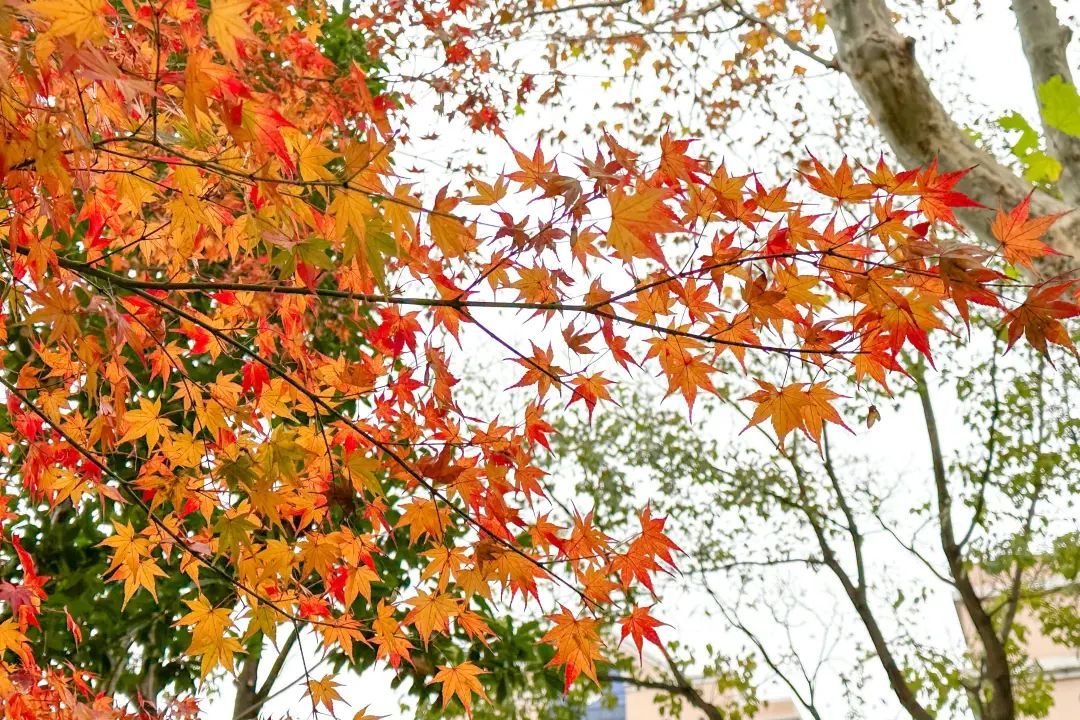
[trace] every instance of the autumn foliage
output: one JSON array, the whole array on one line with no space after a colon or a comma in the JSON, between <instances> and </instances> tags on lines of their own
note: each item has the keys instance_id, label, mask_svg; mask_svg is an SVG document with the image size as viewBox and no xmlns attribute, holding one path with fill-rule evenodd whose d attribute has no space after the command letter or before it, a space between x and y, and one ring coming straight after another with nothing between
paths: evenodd
<instances>
[{"instance_id":1,"label":"autumn foliage","mask_svg":"<svg viewBox=\"0 0 1080 720\"><path fill-rule=\"evenodd\" d=\"M653 579L676 568L679 552L662 520L643 507L633 534L611 538L586 512L555 521L537 458L548 446L548 409L578 403L593 412L625 372L659 373L688 405L713 389L720 356L770 353L790 359L785 377L756 378L751 424L770 421L781 438L798 431L817 442L826 423L844 426L829 379L841 375L886 386L909 350L931 359L932 335L981 306L997 311L1011 342L1070 345L1063 321L1078 314L1075 281L1020 283L1007 266L1031 267L1050 251L1038 239L1054 218L1029 218L1026 204L999 212L993 226L1000 248L977 248L959 235L953 209L973 204L953 189L964 170L893 170L886 163L810 162L792 181L776 185L695 159L691 142L664 136L659 160L647 160L605 135L581 158L551 156L541 145L514 153L518 167L498 177L462 178L430 194L403 176L394 161L396 98L381 92L355 64L342 67L325 57L318 38L325 7L263 0L161 1L37 0L0 5L0 101L6 423L0 442L9 472L1 530L20 567L0 624L0 693L8 718L103 716L126 713L78 668L38 661L32 648L40 614L50 611L49 584L20 544L19 523L27 506L134 506L138 520L113 524L109 580L123 585L125 599L155 591L161 577L185 574L192 588L176 627L206 672L234 669L246 638L302 623L347 655L362 643L395 669L439 635L483 645L493 632L474 610L476 600L539 606L548 618L547 642L567 686L581 674L595 681L610 620L635 647L660 641ZM454 398L470 343L491 343L520 368L512 414L476 418ZM373 560L402 540L424 558L419 585L386 588ZM430 681L465 706L485 696L482 668L467 662L440 666ZM498 334L498 319L507 315L536 328L537 343L520 348ZM330 676L307 680L312 703L333 710L337 692ZM235 592L211 603L200 585L211 577L228 582ZM195 701L182 698L157 713L194 714ZM443 21L469 8L452 2ZM69 616L70 633L87 632Z\"/></svg>"}]
</instances>

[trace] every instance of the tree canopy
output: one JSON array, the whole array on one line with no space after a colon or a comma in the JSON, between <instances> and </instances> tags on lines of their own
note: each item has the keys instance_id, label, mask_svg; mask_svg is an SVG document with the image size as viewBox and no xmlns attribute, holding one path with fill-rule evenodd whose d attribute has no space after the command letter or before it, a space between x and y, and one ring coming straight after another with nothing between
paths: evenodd
<instances>
[{"instance_id":1,"label":"tree canopy","mask_svg":"<svg viewBox=\"0 0 1080 720\"><path fill-rule=\"evenodd\" d=\"M0 181L2 185L4 336L0 440L5 476L0 692L8 718L197 716L197 679L254 657L246 695L253 706L266 698L254 681L261 649L308 628L337 662L383 663L467 713L486 699L509 607L539 607L541 642L565 692L613 653L602 632L611 626L638 651L664 631L654 581L681 561L665 518L644 504L619 536L607 533L587 510L559 519L542 460L550 450L553 409L568 404L592 415L620 377L654 373L691 408L730 371L749 377L748 426L771 426L781 450L800 437L821 447L828 426L848 427L838 403L848 380L883 387L910 372L914 356L933 361L932 340L984 308L1012 346L1073 348L1065 322L1080 313L1074 275L1034 276L1035 265L1065 250L1042 241L1057 219L1037 194L989 209L959 190L977 170L936 163L905 170L884 159L824 163L811 156L781 184L698 157L691 138L658 132L660 158L650 159L607 131L559 154L541 144L512 151L517 166L501 174L463 174L428 189L398 163L402 98L379 78L388 37L415 12L423 42L441 44L448 66L484 66L459 30L485 9L468 4L388 6L371 15L332 12L320 2L33 0L0 8ZM520 371L507 411L472 408L455 390L479 341L499 348ZM305 678L311 709L333 712L340 697L333 672ZM975 245L960 232L959 212L982 214L993 242ZM536 343L518 347L500 332L506 318L535 329ZM496 109L467 105L479 129L496 127ZM754 370L757 355L782 359L780 373ZM464 74L456 81L466 91L483 76ZM80 652L84 641L119 653ZM147 654L133 671L130 647Z\"/></svg>"}]
</instances>

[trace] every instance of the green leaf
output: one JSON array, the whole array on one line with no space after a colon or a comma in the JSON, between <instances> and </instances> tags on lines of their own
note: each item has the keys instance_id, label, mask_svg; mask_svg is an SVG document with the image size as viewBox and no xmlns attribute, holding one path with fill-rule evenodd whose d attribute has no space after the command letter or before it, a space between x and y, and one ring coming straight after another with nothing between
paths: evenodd
<instances>
[{"instance_id":1,"label":"green leaf","mask_svg":"<svg viewBox=\"0 0 1080 720\"><path fill-rule=\"evenodd\" d=\"M1058 161L1041 150L1039 134L1021 114L1013 112L996 120L999 126L1008 131L1019 132L1020 136L1011 147L1011 152L1021 163L1024 169L1024 178L1033 183L1055 183L1060 176L1062 168Z\"/></svg>"},{"instance_id":2,"label":"green leaf","mask_svg":"<svg viewBox=\"0 0 1080 720\"><path fill-rule=\"evenodd\" d=\"M1066 82L1059 76L1055 76L1039 87L1038 94L1044 120L1049 125L1064 133L1075 136L1080 137L1080 95L1074 85Z\"/></svg>"},{"instance_id":3,"label":"green leaf","mask_svg":"<svg viewBox=\"0 0 1080 720\"><path fill-rule=\"evenodd\" d=\"M1033 150L1037 150L1039 145L1039 134L1020 113L1013 112L996 120L997 124L1005 130L1020 132L1020 138L1013 144L1011 149L1012 153L1018 157L1022 157Z\"/></svg>"},{"instance_id":4,"label":"green leaf","mask_svg":"<svg viewBox=\"0 0 1080 720\"><path fill-rule=\"evenodd\" d=\"M1055 183L1059 179L1062 169L1061 164L1054 158L1040 151L1036 151L1030 154L1024 161L1025 167L1024 178L1033 183Z\"/></svg>"}]
</instances>

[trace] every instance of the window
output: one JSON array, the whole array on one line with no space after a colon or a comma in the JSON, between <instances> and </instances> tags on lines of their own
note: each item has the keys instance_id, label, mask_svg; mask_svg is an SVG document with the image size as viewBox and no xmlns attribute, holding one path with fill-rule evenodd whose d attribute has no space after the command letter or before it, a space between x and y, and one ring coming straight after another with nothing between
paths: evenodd
<instances>
[{"instance_id":1,"label":"window","mask_svg":"<svg viewBox=\"0 0 1080 720\"><path fill-rule=\"evenodd\" d=\"M615 682L610 685L608 690L601 699L588 705L582 720L625 720L626 708L625 685L621 682Z\"/></svg>"}]
</instances>

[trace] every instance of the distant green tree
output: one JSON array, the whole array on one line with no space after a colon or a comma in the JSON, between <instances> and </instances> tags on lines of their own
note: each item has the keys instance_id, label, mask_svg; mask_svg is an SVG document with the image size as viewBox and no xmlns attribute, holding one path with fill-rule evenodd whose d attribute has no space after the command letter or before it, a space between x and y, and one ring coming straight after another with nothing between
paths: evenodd
<instances>
[{"instance_id":1,"label":"distant green tree","mask_svg":"<svg viewBox=\"0 0 1080 720\"><path fill-rule=\"evenodd\" d=\"M562 471L576 476L578 490L605 528L631 521L634 507L645 497L678 528L687 553L678 582L707 598L718 617L743 634L757 657L787 685L795 698L818 720L831 716L821 704L823 682L847 689L847 717L864 717L869 667L886 681L896 705L912 720L959 715L980 718L1044 717L1051 706L1053 679L1025 650L1025 638L1037 631L1068 647L1080 648L1080 538L1075 525L1075 499L1080 488L1080 378L1074 358L1063 357L1056 367L1021 350L999 358L1001 340L982 328L981 358L943 347L940 374L921 367L891 396L853 385L845 415L865 417L872 426L882 411L913 419L906 425L857 430L874 443L900 443L929 470L912 477L871 454L839 453L835 431L823 435L820 448L802 437L782 448L771 429L760 424L746 431L760 440L755 450L743 439L732 445L712 430L715 420L741 411L731 400L743 395L735 374L706 412L696 409L693 422L677 409L656 412L656 393L644 388L621 395L618 408L595 414L591 423L570 414L563 418L552 443ZM958 599L953 636L967 638L967 648L927 640L925 613L943 589ZM837 643L845 628L855 628L850 664L827 655L810 661L791 633L813 633L826 648ZM834 612L816 612L801 601L807 584L835 589L840 601ZM975 438L949 450L943 435ZM746 622L747 610L767 614L770 621ZM703 628L681 627L672 632L699 637ZM909 578L894 568L919 567ZM737 602L722 590L739 587ZM735 431L750 419L736 416ZM666 681L677 687L677 677L668 672ZM718 658L697 657L699 666Z\"/></svg>"}]
</instances>

